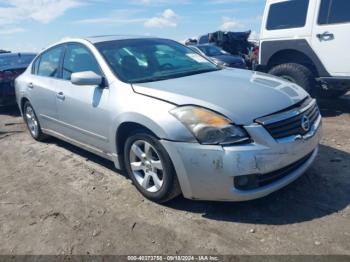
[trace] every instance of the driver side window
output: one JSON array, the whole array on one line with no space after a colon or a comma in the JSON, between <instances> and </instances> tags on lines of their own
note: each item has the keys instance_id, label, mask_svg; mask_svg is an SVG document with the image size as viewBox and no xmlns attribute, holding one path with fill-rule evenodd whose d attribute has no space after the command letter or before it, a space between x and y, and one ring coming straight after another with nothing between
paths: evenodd
<instances>
[{"instance_id":1,"label":"driver side window","mask_svg":"<svg viewBox=\"0 0 350 262\"><path fill-rule=\"evenodd\" d=\"M99 75L103 75L95 58L89 50L85 47L79 44L69 44L66 50L66 53L64 59L62 71L63 79L70 80L73 73L81 72L90 71L94 72Z\"/></svg>"}]
</instances>

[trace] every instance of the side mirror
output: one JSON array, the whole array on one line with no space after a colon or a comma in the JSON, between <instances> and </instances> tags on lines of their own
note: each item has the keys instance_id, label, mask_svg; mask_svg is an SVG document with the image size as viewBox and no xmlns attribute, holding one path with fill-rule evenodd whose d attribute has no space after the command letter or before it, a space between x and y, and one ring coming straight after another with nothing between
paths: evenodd
<instances>
[{"instance_id":1,"label":"side mirror","mask_svg":"<svg viewBox=\"0 0 350 262\"><path fill-rule=\"evenodd\" d=\"M99 75L98 76L95 72L89 71L84 71L86 72L81 72L73 73L71 76L71 83L75 84L76 85L91 85L100 86L103 82L103 77Z\"/></svg>"}]
</instances>

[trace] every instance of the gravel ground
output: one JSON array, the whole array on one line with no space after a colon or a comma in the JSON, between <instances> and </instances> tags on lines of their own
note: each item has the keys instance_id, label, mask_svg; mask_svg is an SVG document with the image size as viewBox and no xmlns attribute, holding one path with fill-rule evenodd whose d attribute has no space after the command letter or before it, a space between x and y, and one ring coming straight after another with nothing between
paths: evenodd
<instances>
[{"instance_id":1,"label":"gravel ground","mask_svg":"<svg viewBox=\"0 0 350 262\"><path fill-rule=\"evenodd\" d=\"M317 160L307 173L294 183L282 190L262 199L240 203L226 203L191 201L180 197L164 205L159 205L146 200L137 192L126 177L115 169L112 163L56 139L51 139L44 143L35 142L24 129L24 125L15 108L0 109L0 254L264 254L350 254L350 94L340 99L331 101L320 101L324 122L324 135Z\"/></svg>"}]
</instances>

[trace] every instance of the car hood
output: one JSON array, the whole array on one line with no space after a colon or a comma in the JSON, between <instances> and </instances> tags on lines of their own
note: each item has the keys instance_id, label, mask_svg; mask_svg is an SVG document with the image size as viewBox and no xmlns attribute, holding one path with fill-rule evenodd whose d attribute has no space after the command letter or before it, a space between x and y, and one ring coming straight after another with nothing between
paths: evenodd
<instances>
[{"instance_id":1,"label":"car hood","mask_svg":"<svg viewBox=\"0 0 350 262\"><path fill-rule=\"evenodd\" d=\"M214 58L220 61L231 64L234 63L239 63L243 64L242 58L240 56L224 55L219 55L217 56L211 56Z\"/></svg>"},{"instance_id":2,"label":"car hood","mask_svg":"<svg viewBox=\"0 0 350 262\"><path fill-rule=\"evenodd\" d=\"M210 109L220 113L231 119L234 123L242 125L250 124L257 118L277 112L287 108L299 102L309 95L300 87L283 79L260 73L246 70L234 69L224 69L217 71L173 79L147 83L135 84L133 86L135 92L170 102L177 105L196 105Z\"/></svg>"}]
</instances>

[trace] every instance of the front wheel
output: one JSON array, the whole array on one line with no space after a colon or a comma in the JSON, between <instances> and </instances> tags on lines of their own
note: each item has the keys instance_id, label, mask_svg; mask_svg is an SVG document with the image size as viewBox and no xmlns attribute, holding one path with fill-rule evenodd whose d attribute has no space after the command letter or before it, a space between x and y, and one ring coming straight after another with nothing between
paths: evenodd
<instances>
[{"instance_id":1,"label":"front wheel","mask_svg":"<svg viewBox=\"0 0 350 262\"><path fill-rule=\"evenodd\" d=\"M175 170L168 154L165 149L158 140L158 139L144 131L139 131L129 137L126 141L124 149L124 159L127 173L137 189L148 199L155 202L162 203L176 197L181 193Z\"/></svg>"}]
</instances>

